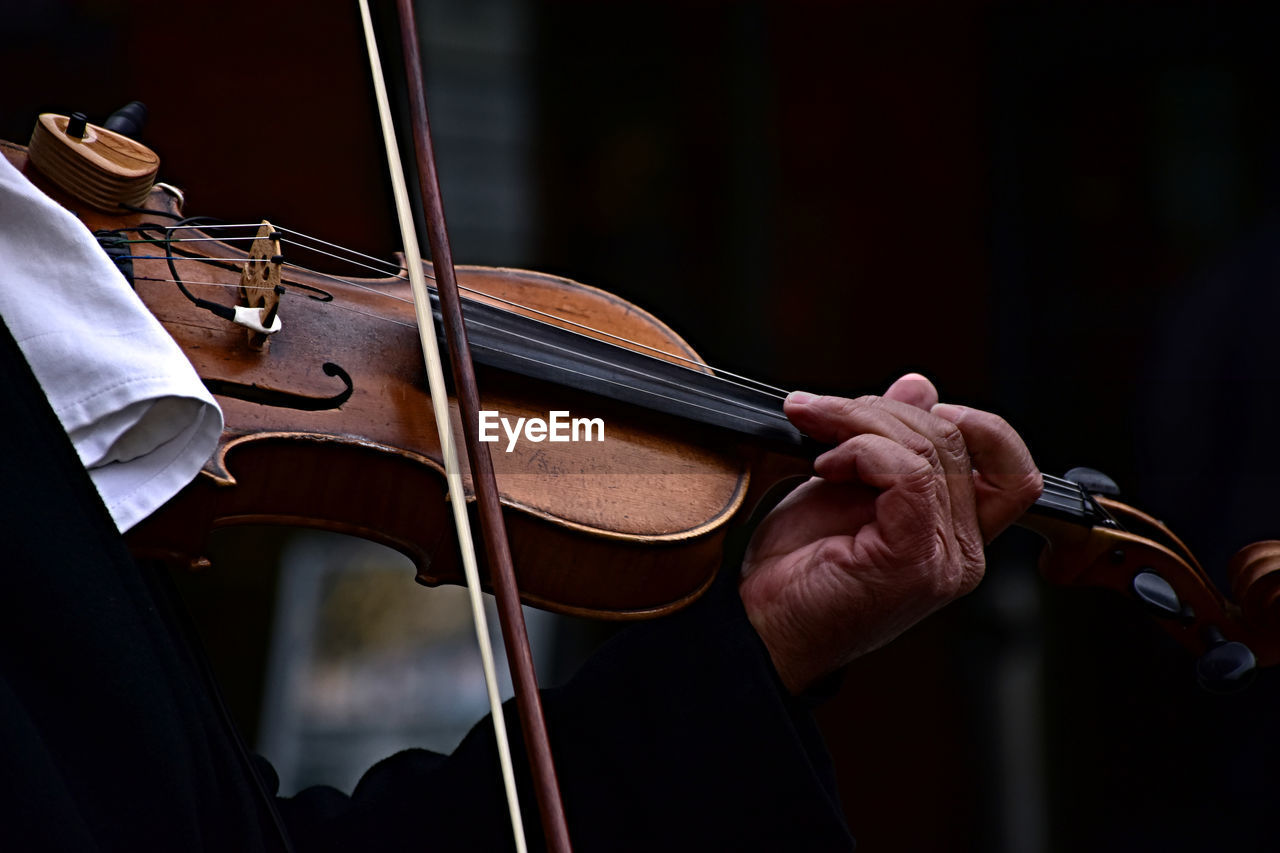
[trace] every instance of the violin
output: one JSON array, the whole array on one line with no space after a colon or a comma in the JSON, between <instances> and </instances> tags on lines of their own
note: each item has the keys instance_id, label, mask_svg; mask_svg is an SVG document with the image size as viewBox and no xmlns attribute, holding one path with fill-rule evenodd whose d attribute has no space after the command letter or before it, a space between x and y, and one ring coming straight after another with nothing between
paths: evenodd
<instances>
[{"instance_id":1,"label":"violin","mask_svg":"<svg viewBox=\"0 0 1280 853\"><path fill-rule=\"evenodd\" d=\"M67 119L44 118L32 152L5 143L5 154L45 190L80 216L120 258L139 295L176 339L224 410L227 425L216 453L193 484L129 535L135 552L181 565L202 565L207 533L221 526L270 523L314 527L370 538L407 554L424 584L460 583L457 550L448 537L439 440L427 414L425 386L402 257L390 265L267 223L227 226L184 220L181 194L160 184L140 204L110 211L75 193L75 181L58 175L59 163L37 156L51 130L65 134ZM522 270L465 266L457 269L485 410L507 425L493 456L524 602L559 612L618 619L648 618L678 609L696 598L715 577L725 536L778 484L806 474L817 447L782 415L783 390L711 368L679 335L646 311L608 292L555 276ZM1280 662L1280 543L1259 542L1240 551L1229 567L1233 596L1221 594L1184 544L1158 520L1116 499L1113 483L1080 468L1063 478L1045 476L1045 492L1020 523L1046 539L1041 571L1054 584L1109 588L1141 603L1194 656L1202 684L1221 691L1246 683L1254 668ZM601 424L598 442L586 426L580 440L518 439L508 426L557 419L549 428L569 435L582 424ZM366 274L334 274L291 258L335 254ZM236 322L236 310L257 315L263 322Z\"/></svg>"}]
</instances>

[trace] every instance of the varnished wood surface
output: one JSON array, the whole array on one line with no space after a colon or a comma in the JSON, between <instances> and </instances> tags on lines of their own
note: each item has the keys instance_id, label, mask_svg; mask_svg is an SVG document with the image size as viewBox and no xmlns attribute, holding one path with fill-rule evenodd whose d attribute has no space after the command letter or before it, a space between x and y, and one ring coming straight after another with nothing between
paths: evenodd
<instances>
[{"instance_id":1,"label":"varnished wood surface","mask_svg":"<svg viewBox=\"0 0 1280 853\"><path fill-rule=\"evenodd\" d=\"M69 137L66 132L69 122L68 117L46 113L39 117L30 141L30 157L42 173L68 193L102 211L117 211L122 204L139 205L145 201L155 180L161 162L156 154L128 137L93 125L87 125L83 138Z\"/></svg>"}]
</instances>

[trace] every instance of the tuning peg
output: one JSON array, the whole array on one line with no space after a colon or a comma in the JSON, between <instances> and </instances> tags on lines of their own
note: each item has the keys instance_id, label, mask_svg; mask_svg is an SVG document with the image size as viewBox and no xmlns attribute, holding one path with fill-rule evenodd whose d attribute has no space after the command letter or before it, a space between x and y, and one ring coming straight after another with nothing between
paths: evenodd
<instances>
[{"instance_id":1,"label":"tuning peg","mask_svg":"<svg viewBox=\"0 0 1280 853\"><path fill-rule=\"evenodd\" d=\"M1184 611L1182 603L1173 587L1162 577L1150 568L1146 568L1135 575L1131 583L1131 589L1140 602L1159 618L1177 618L1182 616Z\"/></svg>"},{"instance_id":2,"label":"tuning peg","mask_svg":"<svg viewBox=\"0 0 1280 853\"><path fill-rule=\"evenodd\" d=\"M134 100L114 112L106 119L102 126L123 135L136 140L140 139L142 129L146 122L148 115L148 109L143 102Z\"/></svg>"},{"instance_id":3,"label":"tuning peg","mask_svg":"<svg viewBox=\"0 0 1280 853\"><path fill-rule=\"evenodd\" d=\"M1210 648L1196 663L1197 679L1202 688L1215 693L1230 693L1244 689L1252 682L1256 669L1256 659L1249 647L1239 641L1226 641L1216 629L1210 628L1212 634Z\"/></svg>"},{"instance_id":4,"label":"tuning peg","mask_svg":"<svg viewBox=\"0 0 1280 853\"><path fill-rule=\"evenodd\" d=\"M1104 473L1088 467L1074 467L1064 475L1064 479L1075 483L1090 493L1104 495L1110 497L1116 497L1120 495L1120 490L1117 484Z\"/></svg>"}]
</instances>

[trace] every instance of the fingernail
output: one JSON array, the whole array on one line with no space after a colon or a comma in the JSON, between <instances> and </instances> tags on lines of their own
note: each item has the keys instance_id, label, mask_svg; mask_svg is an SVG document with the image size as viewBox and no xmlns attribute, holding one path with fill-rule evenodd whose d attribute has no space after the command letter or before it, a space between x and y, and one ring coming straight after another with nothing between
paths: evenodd
<instances>
[{"instance_id":1,"label":"fingernail","mask_svg":"<svg viewBox=\"0 0 1280 853\"><path fill-rule=\"evenodd\" d=\"M786 402L798 405L805 405L817 398L815 395L802 391L794 391L787 395Z\"/></svg>"},{"instance_id":2,"label":"fingernail","mask_svg":"<svg viewBox=\"0 0 1280 853\"><path fill-rule=\"evenodd\" d=\"M951 422L956 423L963 415L967 407L944 403L940 403L933 406L930 411L933 414Z\"/></svg>"}]
</instances>

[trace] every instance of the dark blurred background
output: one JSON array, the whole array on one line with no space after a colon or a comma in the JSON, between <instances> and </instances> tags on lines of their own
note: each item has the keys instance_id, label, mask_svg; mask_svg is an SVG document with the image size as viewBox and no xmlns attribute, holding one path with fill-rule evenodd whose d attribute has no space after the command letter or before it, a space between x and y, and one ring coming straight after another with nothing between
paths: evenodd
<instances>
[{"instance_id":1,"label":"dark blurred background","mask_svg":"<svg viewBox=\"0 0 1280 853\"><path fill-rule=\"evenodd\" d=\"M457 261L536 268L616 291L663 318L714 363L788 387L851 394L877 391L906 369L926 372L947 399L990 407L1017 426L1047 473L1084 463L1110 473L1130 500L1170 523L1218 578L1229 555L1252 539L1280 536L1274 457L1277 293L1280 64L1273 57L1280 10L1266 3L720 2L430 2L419 2L432 115ZM1039 584L1032 541L1015 533L996 545L989 580L978 593L851 668L840 694L821 711L853 829L867 851L1277 850L1267 821L1277 797L1277 676L1266 672L1244 696L1212 697L1195 687L1191 660L1127 600ZM198 2L8 2L0 28L0 138L25 142L38 112L82 110L98 121L132 98L152 109L144 140L163 157L162 179L186 189L188 212L245 222L264 218L384 257L397 250L394 224L354 2ZM194 605L246 729L257 731L279 543L250 559L228 544L240 574L202 581L209 593ZM232 612L235 629L217 628L216 613Z\"/></svg>"}]
</instances>

